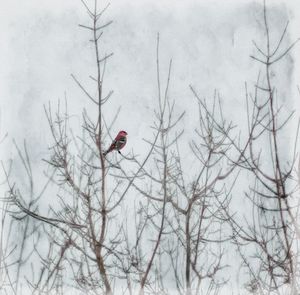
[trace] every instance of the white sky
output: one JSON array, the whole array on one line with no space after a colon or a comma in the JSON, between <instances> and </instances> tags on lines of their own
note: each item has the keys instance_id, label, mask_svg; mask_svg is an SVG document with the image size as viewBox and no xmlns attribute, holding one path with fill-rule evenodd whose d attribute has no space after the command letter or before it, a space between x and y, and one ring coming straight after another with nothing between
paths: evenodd
<instances>
[{"instance_id":1,"label":"white sky","mask_svg":"<svg viewBox=\"0 0 300 295\"><path fill-rule=\"evenodd\" d=\"M194 100L187 86L192 83L202 96L209 97L216 88L221 92L227 105L237 107L240 103L243 95L244 81L252 82L257 72L257 65L248 57L253 52L252 39L261 38L258 31L257 21L260 17L259 1L191 1L179 1L169 0L157 1L143 0L135 1L111 1L111 5L103 20L114 20L112 26L106 31L103 39L105 52L114 51L114 56L109 63L106 82L115 92L107 111L108 118L120 104L122 108L119 126L115 129L126 129L136 144L152 121L152 112L155 102L156 85L155 78L155 58L156 34L160 31L161 41L161 69L166 74L168 59L173 58L173 78L171 84L171 93L178 103L178 110L185 108L191 111L190 117L193 117ZM35 146L46 139L46 122L42 106L49 101L55 102L59 98L63 98L65 91L69 99L69 104L72 112L80 115L80 107L90 105L69 76L74 73L83 83L87 83L93 64L93 53L90 49L86 32L78 27L78 23L87 23L88 19L79 0L52 1L42 1L32 0L22 1L12 0L8 1L0 0L0 34L1 38L0 57L0 89L1 133L9 132L11 137L19 138L28 137ZM299 1L278 1L270 0L266 2L290 18L290 30L293 36L300 36L299 27ZM275 19L276 30L281 30L285 23L285 19ZM294 52L294 57L299 51L298 47Z\"/></svg>"}]
</instances>

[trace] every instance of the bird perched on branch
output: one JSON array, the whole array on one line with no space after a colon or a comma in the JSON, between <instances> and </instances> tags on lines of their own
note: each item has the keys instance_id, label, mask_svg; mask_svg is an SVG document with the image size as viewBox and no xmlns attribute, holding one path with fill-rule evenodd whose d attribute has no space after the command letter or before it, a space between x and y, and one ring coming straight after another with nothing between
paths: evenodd
<instances>
[{"instance_id":1,"label":"bird perched on branch","mask_svg":"<svg viewBox=\"0 0 300 295\"><path fill-rule=\"evenodd\" d=\"M126 135L127 137L127 132L122 130L118 134L111 144L108 150L103 153L104 157L105 156L110 152L114 150L116 150L120 153L121 153L120 151L125 145L127 141Z\"/></svg>"}]
</instances>

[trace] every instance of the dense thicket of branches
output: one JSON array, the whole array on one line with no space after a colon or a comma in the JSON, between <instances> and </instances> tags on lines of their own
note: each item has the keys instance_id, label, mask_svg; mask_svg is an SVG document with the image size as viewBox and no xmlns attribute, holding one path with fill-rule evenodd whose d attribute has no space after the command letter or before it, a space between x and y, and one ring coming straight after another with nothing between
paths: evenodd
<instances>
[{"instance_id":1,"label":"dense thicket of branches","mask_svg":"<svg viewBox=\"0 0 300 295\"><path fill-rule=\"evenodd\" d=\"M211 99L202 99L196 84L190 87L198 113L198 122L193 139L187 144L191 155L186 163L181 155L184 142L183 114L178 112L169 90L172 85L172 59L166 68L160 59L160 40L158 34L156 48L156 61L157 81L149 81L157 90L153 118L153 122L149 122L149 135L143 139L149 147L143 155L128 154L103 156L103 152L113 137L112 131L120 109L110 122L105 114L113 114L109 102L113 91L105 88L104 79L106 66L112 54L102 54L101 37L111 22L103 23L102 17L108 7L99 7L96 0L93 7L81 0L91 22L79 26L89 34L95 60L95 71L88 74L95 88L86 88L76 74L70 75L94 109L92 113L83 108L81 116L81 131L73 128L66 100L54 109L50 103L44 108L52 139L48 157L43 160L45 167L45 185L36 185L26 141L22 147L15 145L23 170L24 180L20 184L14 176L14 163L2 164L5 186L9 187L2 203L0 242L0 294L128 294L222 294L233 285L235 265L240 264L244 276L238 287L246 294L300 294L299 254L299 180L297 169L298 127L294 131L293 152L282 140L294 122L293 113L283 116L282 103L290 103L289 98L282 98L271 73L274 65L286 57L297 41L284 47L287 25L278 41L271 40L266 6L262 7L266 44L254 44L258 54L251 57L261 68L255 85L245 84L245 117L247 121L247 133L240 134L240 127L229 120L229 114L223 113L222 102L217 91ZM236 212L232 203L236 197L234 188L239 186L238 178L248 178L249 187L243 187L245 207ZM45 211L45 198L49 202ZM20 234L15 241L16 231Z\"/></svg>"}]
</instances>

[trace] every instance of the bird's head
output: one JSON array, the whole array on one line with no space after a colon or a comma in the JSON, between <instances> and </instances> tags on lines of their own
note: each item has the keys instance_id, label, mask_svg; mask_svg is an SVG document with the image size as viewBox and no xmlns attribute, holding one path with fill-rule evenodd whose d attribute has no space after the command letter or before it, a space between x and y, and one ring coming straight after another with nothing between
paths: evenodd
<instances>
[{"instance_id":1,"label":"bird's head","mask_svg":"<svg viewBox=\"0 0 300 295\"><path fill-rule=\"evenodd\" d=\"M119 132L118 135L123 136L127 136L127 132L123 130Z\"/></svg>"}]
</instances>

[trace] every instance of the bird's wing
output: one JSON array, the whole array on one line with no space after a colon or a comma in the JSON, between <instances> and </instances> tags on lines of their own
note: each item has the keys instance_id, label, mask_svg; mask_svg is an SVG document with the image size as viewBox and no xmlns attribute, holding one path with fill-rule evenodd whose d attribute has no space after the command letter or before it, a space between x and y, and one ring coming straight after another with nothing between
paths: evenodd
<instances>
[{"instance_id":1,"label":"bird's wing","mask_svg":"<svg viewBox=\"0 0 300 295\"><path fill-rule=\"evenodd\" d=\"M113 151L111 150L115 149L117 141L115 140L117 139L114 139L109 148L109 151Z\"/></svg>"},{"instance_id":2,"label":"bird's wing","mask_svg":"<svg viewBox=\"0 0 300 295\"><path fill-rule=\"evenodd\" d=\"M125 143L126 143L126 137L122 137L117 141L122 144Z\"/></svg>"},{"instance_id":3,"label":"bird's wing","mask_svg":"<svg viewBox=\"0 0 300 295\"><path fill-rule=\"evenodd\" d=\"M121 148L125 145L127 140L126 137L120 137L116 142L116 149L120 149Z\"/></svg>"}]
</instances>

